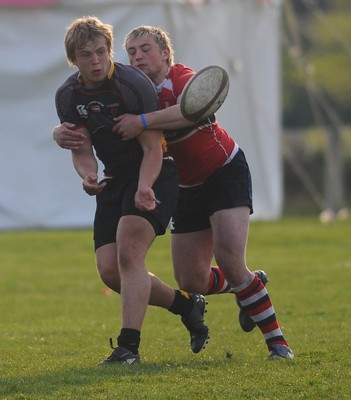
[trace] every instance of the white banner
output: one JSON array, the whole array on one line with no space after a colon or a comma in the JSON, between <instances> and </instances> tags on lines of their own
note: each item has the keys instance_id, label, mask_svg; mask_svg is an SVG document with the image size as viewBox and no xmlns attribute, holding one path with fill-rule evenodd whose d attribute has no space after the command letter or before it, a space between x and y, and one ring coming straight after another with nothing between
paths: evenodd
<instances>
[{"instance_id":1,"label":"white banner","mask_svg":"<svg viewBox=\"0 0 351 400\"><path fill-rule=\"evenodd\" d=\"M0 7L0 74L1 78L0 93L1 136L0 155L0 229L82 227L91 226L95 205L95 199L87 196L82 190L81 181L73 168L69 151L60 149L52 139L51 130L58 123L54 102L55 90L73 71L66 64L63 42L66 27L76 18L86 15L95 15L105 22L112 24L115 30L115 60L128 63L122 44L125 34L139 24L159 25L170 33L174 44L176 61L186 64L197 70L205 66L215 64L223 66L228 72L231 82L229 94L217 117L222 125L244 150L250 165L253 179L255 219L274 219L280 217L282 204L282 172L280 142L280 109L279 36L280 8L276 2L253 0L215 0L203 2L175 1L77 1L60 1L56 6L36 7Z\"/></svg>"}]
</instances>

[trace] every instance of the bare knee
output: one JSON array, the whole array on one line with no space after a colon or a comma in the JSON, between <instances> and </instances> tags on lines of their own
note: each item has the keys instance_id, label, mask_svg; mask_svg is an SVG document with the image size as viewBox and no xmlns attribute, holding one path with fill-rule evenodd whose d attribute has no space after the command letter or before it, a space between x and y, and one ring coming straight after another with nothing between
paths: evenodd
<instances>
[{"instance_id":1,"label":"bare knee","mask_svg":"<svg viewBox=\"0 0 351 400\"><path fill-rule=\"evenodd\" d=\"M112 290L118 293L120 293L120 281L118 272L117 265L111 265L101 263L97 263L97 268L101 279L104 284Z\"/></svg>"},{"instance_id":2,"label":"bare knee","mask_svg":"<svg viewBox=\"0 0 351 400\"><path fill-rule=\"evenodd\" d=\"M96 261L97 269L101 279L105 285L114 291L120 293L120 279L118 269L116 251L116 243L110 243L100 247L96 251Z\"/></svg>"}]
</instances>

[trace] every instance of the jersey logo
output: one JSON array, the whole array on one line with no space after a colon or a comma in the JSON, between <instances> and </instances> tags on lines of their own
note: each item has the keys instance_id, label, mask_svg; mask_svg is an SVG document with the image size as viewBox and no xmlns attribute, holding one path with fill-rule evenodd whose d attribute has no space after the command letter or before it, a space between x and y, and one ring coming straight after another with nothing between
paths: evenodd
<instances>
[{"instance_id":1,"label":"jersey logo","mask_svg":"<svg viewBox=\"0 0 351 400\"><path fill-rule=\"evenodd\" d=\"M86 109L85 110L85 105L77 105L77 107L76 107L78 112L81 117L87 117L88 115L88 113Z\"/></svg>"},{"instance_id":2,"label":"jersey logo","mask_svg":"<svg viewBox=\"0 0 351 400\"><path fill-rule=\"evenodd\" d=\"M98 101L92 101L85 105L77 105L76 108L79 114L79 116L83 118L87 118L90 113L102 113L104 109L107 109L112 116L115 117L119 115L118 112L120 105L118 102L110 103L105 105L102 103Z\"/></svg>"},{"instance_id":3,"label":"jersey logo","mask_svg":"<svg viewBox=\"0 0 351 400\"><path fill-rule=\"evenodd\" d=\"M101 112L101 108L99 104L92 104L91 107L91 111L94 112Z\"/></svg>"}]
</instances>

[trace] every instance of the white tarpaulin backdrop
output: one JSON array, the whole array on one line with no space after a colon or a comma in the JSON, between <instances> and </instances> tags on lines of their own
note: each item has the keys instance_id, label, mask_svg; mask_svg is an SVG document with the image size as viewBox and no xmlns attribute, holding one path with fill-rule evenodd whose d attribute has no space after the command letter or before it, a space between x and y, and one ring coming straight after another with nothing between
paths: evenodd
<instances>
[{"instance_id":1,"label":"white tarpaulin backdrop","mask_svg":"<svg viewBox=\"0 0 351 400\"><path fill-rule=\"evenodd\" d=\"M223 66L229 73L231 84L227 99L217 116L222 125L244 150L250 165L253 178L255 219L275 219L280 217L282 204L282 182L280 140L280 126L279 25L281 0L209 0L202 2L147 0L141 1L67 0L58 2L55 6L35 7L12 7L0 6L0 113L1 117L0 172L0 229L84 227L91 225L96 200L82 191L81 180L73 169L69 151L60 149L52 140L51 130L58 123L54 103L54 95L57 88L73 70L66 65L63 42L66 27L76 18L86 15L95 15L105 22L112 24L115 30L115 60L128 63L122 45L124 35L134 27L141 24L159 25L171 34L176 53L176 61L184 63L197 70L205 66L215 64Z\"/></svg>"}]
</instances>

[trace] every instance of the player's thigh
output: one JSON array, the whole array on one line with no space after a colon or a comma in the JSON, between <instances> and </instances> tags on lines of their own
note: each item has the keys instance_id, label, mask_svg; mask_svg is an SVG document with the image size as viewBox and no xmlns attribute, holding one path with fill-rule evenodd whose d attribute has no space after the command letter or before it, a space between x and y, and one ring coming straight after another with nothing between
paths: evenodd
<instances>
[{"instance_id":1,"label":"player's thigh","mask_svg":"<svg viewBox=\"0 0 351 400\"><path fill-rule=\"evenodd\" d=\"M213 232L213 249L216 260L220 264L245 263L245 257L248 233L250 212L248 207L238 207L234 208L216 211L210 219Z\"/></svg>"},{"instance_id":2,"label":"player's thigh","mask_svg":"<svg viewBox=\"0 0 351 400\"><path fill-rule=\"evenodd\" d=\"M175 277L178 283L193 282L196 280L203 280L207 281L209 274L209 270L213 256L212 245L212 233L211 229L197 231L197 232L173 234L171 236L172 257Z\"/></svg>"}]
</instances>

